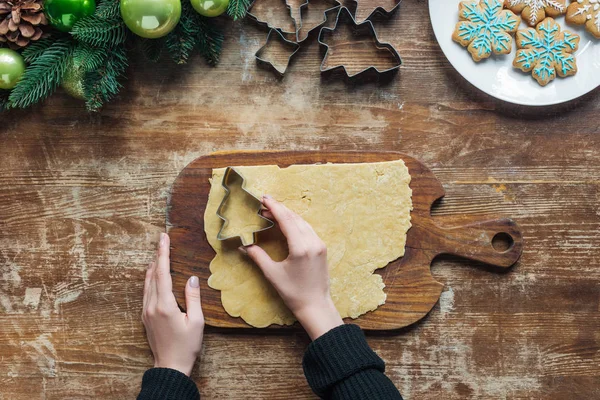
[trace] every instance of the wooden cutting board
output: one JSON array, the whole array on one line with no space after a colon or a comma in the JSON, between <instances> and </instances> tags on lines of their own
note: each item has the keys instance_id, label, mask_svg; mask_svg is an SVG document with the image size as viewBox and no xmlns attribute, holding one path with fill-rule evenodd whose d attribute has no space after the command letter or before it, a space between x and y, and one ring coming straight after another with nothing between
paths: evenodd
<instances>
[{"instance_id":1,"label":"wooden cutting board","mask_svg":"<svg viewBox=\"0 0 600 400\"><path fill-rule=\"evenodd\" d=\"M393 152L221 152L198 158L183 169L174 183L167 210L167 223L171 240L171 264L175 295L181 307L185 308L184 289L187 280L192 274L200 277L203 308L207 325L218 327L237 328L250 328L242 319L229 316L221 305L220 292L208 287L207 280L210 275L209 265L215 254L208 242L204 230L204 213L210 188L209 180L213 168L242 165L269 165L276 164L282 167L294 164L335 163L357 163L387 161L403 159L410 171L413 208L411 215L412 228L408 231L405 256L376 271L382 275L387 295L386 303L376 310L351 321L368 330L385 330L403 328L423 318L432 308L439 299L443 286L432 277L430 267L432 260L440 254L450 254L500 267L511 267L521 256L523 242L522 235L516 223L509 219L479 221L475 217L465 216L458 226L447 227L438 225L430 212L433 203L445 194L443 187L431 171L414 158ZM492 239L498 249L497 238L503 238L509 249L495 250ZM275 325L270 328L283 328Z\"/></svg>"}]
</instances>

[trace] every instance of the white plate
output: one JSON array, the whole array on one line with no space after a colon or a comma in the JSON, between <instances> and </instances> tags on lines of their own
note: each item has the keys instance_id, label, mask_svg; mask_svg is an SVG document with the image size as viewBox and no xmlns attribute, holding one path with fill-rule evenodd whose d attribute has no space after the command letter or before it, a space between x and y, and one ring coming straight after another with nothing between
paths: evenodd
<instances>
[{"instance_id":1,"label":"white plate","mask_svg":"<svg viewBox=\"0 0 600 400\"><path fill-rule=\"evenodd\" d=\"M522 72L512 66L516 50L516 45L513 39L512 53L500 57L493 55L488 59L475 63L467 49L452 40L452 34L458 19L458 5L461 0L429 0L429 11L434 33L445 55L457 71L472 84L489 95L511 103L530 106L541 106L557 104L572 100L581 96L600 86L600 40L593 38L582 26L566 25L564 16L557 17L556 21L564 28L581 36L579 48L575 55L577 62L578 72L573 76L565 78L558 77L544 87L540 86L529 73ZM522 21L519 29L525 29L528 25Z\"/></svg>"}]
</instances>

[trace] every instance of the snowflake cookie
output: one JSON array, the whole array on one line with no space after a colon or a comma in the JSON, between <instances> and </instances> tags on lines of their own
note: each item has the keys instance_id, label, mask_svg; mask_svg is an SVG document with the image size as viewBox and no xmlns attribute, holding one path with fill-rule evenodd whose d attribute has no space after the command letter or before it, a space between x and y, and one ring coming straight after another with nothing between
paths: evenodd
<instances>
[{"instance_id":1,"label":"snowflake cookie","mask_svg":"<svg viewBox=\"0 0 600 400\"><path fill-rule=\"evenodd\" d=\"M516 40L518 49L512 66L526 72L532 72L532 76L541 86L545 86L555 78L557 74L562 77L573 75L577 72L576 60L572 53L578 49L580 36L567 31L563 31L553 18L546 18L535 27L517 31Z\"/></svg>"},{"instance_id":2,"label":"snowflake cookie","mask_svg":"<svg viewBox=\"0 0 600 400\"><path fill-rule=\"evenodd\" d=\"M510 10L503 10L503 0L484 0L478 1L464 1L459 4L459 21L456 26L452 36L453 40L467 48L473 59L476 62L489 57L492 53L497 54L506 54L510 53L513 39L510 34L516 31L520 22L520 17L516 15Z\"/></svg>"},{"instance_id":3,"label":"snowflake cookie","mask_svg":"<svg viewBox=\"0 0 600 400\"><path fill-rule=\"evenodd\" d=\"M600 39L600 0L575 0L567 8L566 18L567 22L580 25L585 25L586 28L591 34Z\"/></svg>"},{"instance_id":4,"label":"snowflake cookie","mask_svg":"<svg viewBox=\"0 0 600 400\"><path fill-rule=\"evenodd\" d=\"M529 25L535 27L537 23L548 17L556 17L565 13L567 9L566 4L566 0L505 0L505 6L516 13L520 13L522 17L526 20Z\"/></svg>"}]
</instances>

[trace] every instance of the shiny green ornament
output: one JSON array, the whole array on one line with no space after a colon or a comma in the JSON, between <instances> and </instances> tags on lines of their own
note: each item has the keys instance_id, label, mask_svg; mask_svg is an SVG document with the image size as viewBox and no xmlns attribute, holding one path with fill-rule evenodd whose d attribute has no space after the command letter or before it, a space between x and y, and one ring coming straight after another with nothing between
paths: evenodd
<instances>
[{"instance_id":1,"label":"shiny green ornament","mask_svg":"<svg viewBox=\"0 0 600 400\"><path fill-rule=\"evenodd\" d=\"M180 0L120 0L120 8L122 19L130 30L137 35L146 38L152 39L162 37L166 35L173 30L179 21L181 14L181 4Z\"/></svg>"},{"instance_id":2,"label":"shiny green ornament","mask_svg":"<svg viewBox=\"0 0 600 400\"><path fill-rule=\"evenodd\" d=\"M95 0L45 0L44 5L45 12L51 26L63 32L69 32L78 20L83 17L90 16L94 13L96 6Z\"/></svg>"},{"instance_id":3,"label":"shiny green ornament","mask_svg":"<svg viewBox=\"0 0 600 400\"><path fill-rule=\"evenodd\" d=\"M15 51L7 48L0 48L0 89L10 89L14 88L25 71L25 63L21 55Z\"/></svg>"},{"instance_id":4,"label":"shiny green ornament","mask_svg":"<svg viewBox=\"0 0 600 400\"><path fill-rule=\"evenodd\" d=\"M214 17L218 16L222 14L226 11L229 4L229 0L190 0L191 4L196 11L201 15L208 17Z\"/></svg>"},{"instance_id":5,"label":"shiny green ornament","mask_svg":"<svg viewBox=\"0 0 600 400\"><path fill-rule=\"evenodd\" d=\"M61 85L64 90L71 96L77 99L85 100L85 95L84 91L83 80L85 73L84 69L79 65L71 61L67 67Z\"/></svg>"}]
</instances>

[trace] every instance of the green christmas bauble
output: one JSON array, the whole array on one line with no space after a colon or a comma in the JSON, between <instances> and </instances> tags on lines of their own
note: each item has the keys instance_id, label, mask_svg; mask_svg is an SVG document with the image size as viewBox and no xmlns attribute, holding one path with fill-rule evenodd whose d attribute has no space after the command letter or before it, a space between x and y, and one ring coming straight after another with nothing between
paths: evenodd
<instances>
[{"instance_id":1,"label":"green christmas bauble","mask_svg":"<svg viewBox=\"0 0 600 400\"><path fill-rule=\"evenodd\" d=\"M61 86L67 93L73 97L81 100L85 100L84 88L83 83L84 74L85 74L84 70L81 66L76 64L75 62L71 61L68 65L65 72Z\"/></svg>"},{"instance_id":2,"label":"green christmas bauble","mask_svg":"<svg viewBox=\"0 0 600 400\"><path fill-rule=\"evenodd\" d=\"M45 0L44 5L44 10L51 26L59 30L65 32L69 32L78 20L83 17L90 16L94 13L96 6L95 0Z\"/></svg>"},{"instance_id":3,"label":"green christmas bauble","mask_svg":"<svg viewBox=\"0 0 600 400\"><path fill-rule=\"evenodd\" d=\"M152 39L162 37L172 31L179 21L181 14L181 4L180 0L120 0L120 9L123 20L129 29L134 33L139 36Z\"/></svg>"},{"instance_id":4,"label":"green christmas bauble","mask_svg":"<svg viewBox=\"0 0 600 400\"><path fill-rule=\"evenodd\" d=\"M15 87L25 70L25 63L22 56L15 51L7 48L0 48L0 89L11 89Z\"/></svg>"},{"instance_id":5,"label":"green christmas bauble","mask_svg":"<svg viewBox=\"0 0 600 400\"><path fill-rule=\"evenodd\" d=\"M208 17L214 17L218 16L222 14L226 11L229 4L229 0L190 0L191 4L196 11L201 15Z\"/></svg>"}]
</instances>

